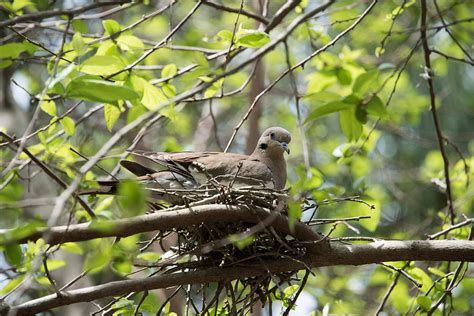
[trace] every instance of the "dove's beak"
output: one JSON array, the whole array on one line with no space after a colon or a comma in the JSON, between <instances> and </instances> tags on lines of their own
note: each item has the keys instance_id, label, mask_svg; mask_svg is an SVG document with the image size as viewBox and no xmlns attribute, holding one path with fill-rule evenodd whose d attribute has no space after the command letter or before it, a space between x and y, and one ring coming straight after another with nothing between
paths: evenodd
<instances>
[{"instance_id":1,"label":"dove's beak","mask_svg":"<svg viewBox=\"0 0 474 316\"><path fill-rule=\"evenodd\" d=\"M289 154L290 154L290 150L288 144L289 143L283 142L280 143L282 147L284 150L285 151Z\"/></svg>"}]
</instances>

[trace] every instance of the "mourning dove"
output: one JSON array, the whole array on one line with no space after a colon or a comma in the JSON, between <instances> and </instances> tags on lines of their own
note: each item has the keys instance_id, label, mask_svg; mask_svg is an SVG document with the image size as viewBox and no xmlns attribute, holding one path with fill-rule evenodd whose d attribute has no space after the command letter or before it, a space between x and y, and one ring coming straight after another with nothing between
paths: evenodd
<instances>
[{"instance_id":1,"label":"mourning dove","mask_svg":"<svg viewBox=\"0 0 474 316\"><path fill-rule=\"evenodd\" d=\"M169 190L197 188L207 184L217 183L227 185L231 184L235 187L250 186L261 186L279 190L284 189L287 177L286 164L284 157L284 152L290 153L288 145L291 140L291 133L280 127L271 127L264 131L260 138L254 151L250 156L233 153L211 152L148 153L132 152L134 155L143 157L161 166L164 170L156 170L130 160L124 160L120 162L122 166L137 176L136 180L144 184L149 188ZM101 189L84 193L88 194L111 194L115 192L118 181L99 181ZM173 197L160 193L152 197L171 202L178 202Z\"/></svg>"}]
</instances>

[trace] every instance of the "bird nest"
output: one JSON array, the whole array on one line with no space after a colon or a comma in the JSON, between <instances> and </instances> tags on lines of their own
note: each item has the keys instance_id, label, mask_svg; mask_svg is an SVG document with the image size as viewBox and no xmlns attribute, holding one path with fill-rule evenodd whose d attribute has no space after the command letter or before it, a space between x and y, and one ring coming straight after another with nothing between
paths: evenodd
<instances>
[{"instance_id":1,"label":"bird nest","mask_svg":"<svg viewBox=\"0 0 474 316\"><path fill-rule=\"evenodd\" d=\"M306 241L299 240L297 234L292 233L286 215L288 191L279 191L267 188L247 187L233 188L229 186L212 185L204 188L188 190L179 190L172 192L166 189L166 194L176 194L182 198L186 207L192 210L200 206L211 205L224 205L229 208L229 214L233 214L234 209L245 209L248 215L237 220L232 216L232 220L218 219L160 232L151 239L143 242L142 252L146 250L154 243L158 243L165 254L156 262L136 262L136 267L152 268L152 275L205 270L212 268L223 268L262 265L268 260L289 259L297 261L303 258L307 252L308 235L317 236L307 225ZM187 307L197 314L204 314L213 309L219 308L231 314L250 311L257 300L265 304L277 299L290 308L298 293L295 283L301 280L297 275L297 271L277 273L268 272L258 276L241 278L237 280L220 282L216 285L208 284L197 286L179 287L175 294L181 290L186 292ZM180 207L165 208L157 203L152 203L153 212L170 212Z\"/></svg>"}]
</instances>

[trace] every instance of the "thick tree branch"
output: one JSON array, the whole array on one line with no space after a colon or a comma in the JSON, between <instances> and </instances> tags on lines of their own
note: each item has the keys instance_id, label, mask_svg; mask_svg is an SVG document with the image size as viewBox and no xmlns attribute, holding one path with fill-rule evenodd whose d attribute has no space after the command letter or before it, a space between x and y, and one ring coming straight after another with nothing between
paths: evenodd
<instances>
[{"instance_id":1,"label":"thick tree branch","mask_svg":"<svg viewBox=\"0 0 474 316\"><path fill-rule=\"evenodd\" d=\"M74 242L106 237L125 237L140 233L161 230L167 230L195 225L202 223L209 223L243 221L251 223L259 223L269 216L275 214L267 209L259 207L236 206L219 204L210 204L187 208L179 208L128 218L110 221L95 222L64 226L59 226L48 228L41 228L27 236L20 238L13 237L14 230L0 230L0 235L5 236L0 239L0 244L21 243L46 237L48 244L52 245L67 242ZM289 228L287 217L281 214L276 214L275 218L270 225L280 232L288 234L301 241L314 241L320 239L319 235L312 231L310 227L301 223L296 223L293 232Z\"/></svg>"},{"instance_id":2,"label":"thick tree branch","mask_svg":"<svg viewBox=\"0 0 474 316\"><path fill-rule=\"evenodd\" d=\"M213 282L227 282L233 280L259 276L267 274L304 269L308 266L317 267L340 265L358 265L371 264L389 261L424 260L425 261L474 261L474 242L470 241L451 240L429 241L414 241L382 241L361 245L345 245L333 244L325 251L324 255L310 255L297 261L289 259L259 261L231 267L213 268L202 270L160 275L142 279L116 281L105 284L63 292L61 297L53 294L15 306L10 310L14 314L30 314L37 313L57 307L80 302L92 301L101 298L129 293L189 284L201 284Z\"/></svg>"}]
</instances>

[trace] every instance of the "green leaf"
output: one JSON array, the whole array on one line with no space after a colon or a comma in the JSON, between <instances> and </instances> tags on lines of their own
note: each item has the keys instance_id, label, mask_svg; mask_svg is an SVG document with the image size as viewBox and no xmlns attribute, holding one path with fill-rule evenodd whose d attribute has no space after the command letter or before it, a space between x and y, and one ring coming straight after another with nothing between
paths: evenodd
<instances>
[{"instance_id":1,"label":"green leaf","mask_svg":"<svg viewBox=\"0 0 474 316\"><path fill-rule=\"evenodd\" d=\"M121 86L109 81L94 79L88 76L82 76L84 77L79 77L72 80L67 87L66 92L66 97L85 100L87 101L108 103L120 100L132 100L138 98L139 96L135 91L125 86Z\"/></svg>"},{"instance_id":2,"label":"green leaf","mask_svg":"<svg viewBox=\"0 0 474 316\"><path fill-rule=\"evenodd\" d=\"M43 111L51 116L56 116L57 112L56 105L54 101L52 100L45 100L40 103L40 107Z\"/></svg>"},{"instance_id":3,"label":"green leaf","mask_svg":"<svg viewBox=\"0 0 474 316\"><path fill-rule=\"evenodd\" d=\"M217 33L217 35L218 37L225 41L231 42L232 41L233 33L231 31L227 30L222 30Z\"/></svg>"},{"instance_id":4,"label":"green leaf","mask_svg":"<svg viewBox=\"0 0 474 316\"><path fill-rule=\"evenodd\" d=\"M75 32L84 33L88 33L88 29L87 25L84 20L78 20L76 19L72 21L72 25L73 29Z\"/></svg>"},{"instance_id":5,"label":"green leaf","mask_svg":"<svg viewBox=\"0 0 474 316\"><path fill-rule=\"evenodd\" d=\"M126 181L119 184L118 190L119 200L122 206L127 213L131 215L142 214L146 208L146 192L137 182L133 181Z\"/></svg>"},{"instance_id":6,"label":"green leaf","mask_svg":"<svg viewBox=\"0 0 474 316\"><path fill-rule=\"evenodd\" d=\"M302 98L307 99L313 102L322 102L327 103L338 100L340 99L340 95L336 93L332 92L323 91L319 92L308 94Z\"/></svg>"},{"instance_id":7,"label":"green leaf","mask_svg":"<svg viewBox=\"0 0 474 316\"><path fill-rule=\"evenodd\" d=\"M349 85L352 81L352 76L350 71L343 68L341 68L337 70L336 75L338 80L341 85Z\"/></svg>"},{"instance_id":8,"label":"green leaf","mask_svg":"<svg viewBox=\"0 0 474 316\"><path fill-rule=\"evenodd\" d=\"M435 275L441 277L443 277L447 274L441 270L433 267L429 267L427 268L429 272L433 273Z\"/></svg>"},{"instance_id":9,"label":"green leaf","mask_svg":"<svg viewBox=\"0 0 474 316\"><path fill-rule=\"evenodd\" d=\"M5 244L9 242L10 241L12 241L24 238L40 230L40 227L44 227L44 223L39 221L33 221L33 222L22 224L22 226L17 227L10 230L6 233L4 234L0 234L0 244ZM36 144L43 147L44 149L44 145L40 144ZM28 147L30 148L37 145L35 145Z\"/></svg>"},{"instance_id":10,"label":"green leaf","mask_svg":"<svg viewBox=\"0 0 474 316\"><path fill-rule=\"evenodd\" d=\"M27 6L32 5L33 5L31 1L29 0L14 0L12 6L14 12L15 10L15 12L20 10Z\"/></svg>"},{"instance_id":11,"label":"green leaf","mask_svg":"<svg viewBox=\"0 0 474 316\"><path fill-rule=\"evenodd\" d=\"M376 57L380 57L385 51L385 48L381 47L376 47L375 50L375 55Z\"/></svg>"},{"instance_id":12,"label":"green leaf","mask_svg":"<svg viewBox=\"0 0 474 316\"><path fill-rule=\"evenodd\" d=\"M15 58L19 56L22 52L26 51L26 46L22 43L15 42L13 43L8 43L0 46L0 58Z\"/></svg>"},{"instance_id":13,"label":"green leaf","mask_svg":"<svg viewBox=\"0 0 474 316\"><path fill-rule=\"evenodd\" d=\"M5 247L4 254L7 261L11 266L17 266L21 263L22 257L22 250L20 245L16 244L11 244L13 245L8 245Z\"/></svg>"},{"instance_id":14,"label":"green leaf","mask_svg":"<svg viewBox=\"0 0 474 316\"><path fill-rule=\"evenodd\" d=\"M356 79L352 88L353 92L362 95L366 93L371 89L375 88L378 81L379 71L376 69L364 73L358 76Z\"/></svg>"},{"instance_id":15,"label":"green leaf","mask_svg":"<svg viewBox=\"0 0 474 316\"><path fill-rule=\"evenodd\" d=\"M240 36L236 42L238 46L242 46L250 48L259 48L263 46L269 42L270 38L268 34L264 32L260 31L252 31L246 30L244 34Z\"/></svg>"},{"instance_id":16,"label":"green leaf","mask_svg":"<svg viewBox=\"0 0 474 316\"><path fill-rule=\"evenodd\" d=\"M176 90L175 86L170 84L163 84L161 88L166 97L172 98L172 97L176 96L177 91Z\"/></svg>"},{"instance_id":17,"label":"green leaf","mask_svg":"<svg viewBox=\"0 0 474 316\"><path fill-rule=\"evenodd\" d=\"M132 272L132 264L129 262L118 262L116 261L112 263L112 267L119 275L124 276L125 276L131 272Z\"/></svg>"},{"instance_id":18,"label":"green leaf","mask_svg":"<svg viewBox=\"0 0 474 316\"><path fill-rule=\"evenodd\" d=\"M125 63L121 62L123 61L117 57L113 56L100 56L96 55L86 60L80 67L81 72L93 75L108 76L118 72L126 67Z\"/></svg>"},{"instance_id":19,"label":"green leaf","mask_svg":"<svg viewBox=\"0 0 474 316\"><path fill-rule=\"evenodd\" d=\"M349 141L356 141L360 136L362 132L362 125L356 118L354 109L348 109L350 110L339 111L339 120L340 126L343 132Z\"/></svg>"},{"instance_id":20,"label":"green leaf","mask_svg":"<svg viewBox=\"0 0 474 316\"><path fill-rule=\"evenodd\" d=\"M151 262L155 262L159 260L161 257L162 256L158 253L154 252L145 252L143 253L139 253L141 254L137 255L137 259L143 260Z\"/></svg>"},{"instance_id":21,"label":"green leaf","mask_svg":"<svg viewBox=\"0 0 474 316\"><path fill-rule=\"evenodd\" d=\"M254 243L255 239L255 236L253 235L248 235L243 237L243 238L236 234L233 234L229 236L229 240L239 249L241 250L244 249Z\"/></svg>"},{"instance_id":22,"label":"green leaf","mask_svg":"<svg viewBox=\"0 0 474 316\"><path fill-rule=\"evenodd\" d=\"M413 277L422 284L421 291L426 294L431 287L433 283L433 282L429 276L425 271L420 268L416 267L414 267L406 271Z\"/></svg>"},{"instance_id":23,"label":"green leaf","mask_svg":"<svg viewBox=\"0 0 474 316\"><path fill-rule=\"evenodd\" d=\"M289 299L297 292L300 287L298 284L293 284L295 285L288 286L288 287L284 289L283 293L284 295L284 299Z\"/></svg>"},{"instance_id":24,"label":"green leaf","mask_svg":"<svg viewBox=\"0 0 474 316\"><path fill-rule=\"evenodd\" d=\"M99 272L105 268L108 264L111 258L112 252L112 247L107 240L102 240L94 249L94 250L88 253L85 260L83 265L83 269L90 272L92 274Z\"/></svg>"},{"instance_id":25,"label":"green leaf","mask_svg":"<svg viewBox=\"0 0 474 316\"><path fill-rule=\"evenodd\" d=\"M142 104L149 110L151 111L155 111L159 108L161 104L165 103L168 99L164 93L158 88L148 82L144 80L143 81L143 97L141 100Z\"/></svg>"},{"instance_id":26,"label":"green leaf","mask_svg":"<svg viewBox=\"0 0 474 316\"><path fill-rule=\"evenodd\" d=\"M118 22L114 20L108 19L109 20L104 20L102 23L105 31L108 35L112 35L121 31L121 27L119 23Z\"/></svg>"},{"instance_id":27,"label":"green leaf","mask_svg":"<svg viewBox=\"0 0 474 316\"><path fill-rule=\"evenodd\" d=\"M302 210L299 204L295 203L291 203L289 204L288 213L288 221L290 230L293 232L296 221L301 218L302 212Z\"/></svg>"},{"instance_id":28,"label":"green leaf","mask_svg":"<svg viewBox=\"0 0 474 316\"><path fill-rule=\"evenodd\" d=\"M24 280L25 276L25 274L21 275L19 275L19 276L13 279L5 285L1 285L4 287L0 289L0 294L3 295L4 295L8 293L15 288Z\"/></svg>"},{"instance_id":29,"label":"green leaf","mask_svg":"<svg viewBox=\"0 0 474 316\"><path fill-rule=\"evenodd\" d=\"M125 298L121 298L115 303L111 306L112 309L116 309L121 308L128 306L132 306L134 303L134 301Z\"/></svg>"},{"instance_id":30,"label":"green leaf","mask_svg":"<svg viewBox=\"0 0 474 316\"><path fill-rule=\"evenodd\" d=\"M61 249L65 251L77 254L82 255L84 252L80 245L78 243L72 242L67 242L69 243L65 243L61 244Z\"/></svg>"},{"instance_id":31,"label":"green leaf","mask_svg":"<svg viewBox=\"0 0 474 316\"><path fill-rule=\"evenodd\" d=\"M6 67L10 66L13 62L10 60L0 60L0 69L6 68Z\"/></svg>"},{"instance_id":32,"label":"green leaf","mask_svg":"<svg viewBox=\"0 0 474 316\"><path fill-rule=\"evenodd\" d=\"M366 106L368 114L380 117L384 117L387 113L385 106L381 99L376 95L374 95Z\"/></svg>"},{"instance_id":33,"label":"green leaf","mask_svg":"<svg viewBox=\"0 0 474 316\"><path fill-rule=\"evenodd\" d=\"M121 113L121 112L118 106L109 104L104 104L104 116L107 128L110 131L112 131L113 127L117 121Z\"/></svg>"},{"instance_id":34,"label":"green leaf","mask_svg":"<svg viewBox=\"0 0 474 316\"><path fill-rule=\"evenodd\" d=\"M65 133L69 136L73 136L75 133L75 124L74 120L66 116L60 120L60 122L64 129Z\"/></svg>"},{"instance_id":35,"label":"green leaf","mask_svg":"<svg viewBox=\"0 0 474 316\"><path fill-rule=\"evenodd\" d=\"M135 106L134 106L129 110L128 111L126 120L127 124L133 121L148 111L147 110L143 105L137 105Z\"/></svg>"},{"instance_id":36,"label":"green leaf","mask_svg":"<svg viewBox=\"0 0 474 316\"><path fill-rule=\"evenodd\" d=\"M204 94L204 97L207 98L213 97L219 90L221 88L224 81L224 78L223 78L221 79L220 79L215 82L207 89L206 90ZM201 80L203 79L201 78L200 78Z\"/></svg>"},{"instance_id":37,"label":"green leaf","mask_svg":"<svg viewBox=\"0 0 474 316\"><path fill-rule=\"evenodd\" d=\"M83 38L80 33L75 33L72 39L72 41L71 43L73 48L79 57L83 55L87 52L87 46Z\"/></svg>"},{"instance_id":38,"label":"green leaf","mask_svg":"<svg viewBox=\"0 0 474 316\"><path fill-rule=\"evenodd\" d=\"M177 74L177 68L175 64L168 64L162 69L161 76L162 78L171 77Z\"/></svg>"},{"instance_id":39,"label":"green leaf","mask_svg":"<svg viewBox=\"0 0 474 316\"><path fill-rule=\"evenodd\" d=\"M429 311L431 307L432 301L429 297L425 296L418 296L417 298L417 302L420 307L425 311Z\"/></svg>"},{"instance_id":40,"label":"green leaf","mask_svg":"<svg viewBox=\"0 0 474 316\"><path fill-rule=\"evenodd\" d=\"M143 43L142 40L135 36L131 35L129 35L121 34L117 39L117 43L120 48L124 51L142 50L145 48Z\"/></svg>"},{"instance_id":41,"label":"green leaf","mask_svg":"<svg viewBox=\"0 0 474 316\"><path fill-rule=\"evenodd\" d=\"M354 105L350 103L348 103L341 101L335 101L320 106L310 113L304 122L305 124L309 122L317 119L321 117L332 113L341 111L349 109L353 107Z\"/></svg>"}]
</instances>

